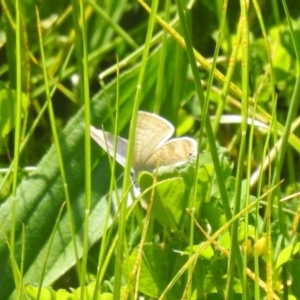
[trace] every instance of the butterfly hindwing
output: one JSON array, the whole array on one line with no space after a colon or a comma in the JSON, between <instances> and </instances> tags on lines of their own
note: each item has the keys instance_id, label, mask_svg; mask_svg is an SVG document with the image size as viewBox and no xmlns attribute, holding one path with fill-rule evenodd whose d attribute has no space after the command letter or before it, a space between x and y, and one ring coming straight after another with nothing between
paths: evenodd
<instances>
[{"instance_id":1,"label":"butterfly hindwing","mask_svg":"<svg viewBox=\"0 0 300 300\"><path fill-rule=\"evenodd\" d=\"M195 140L187 137L181 138L175 138L170 140L157 149L149 158L147 162L146 161L147 170L155 170L159 166L178 166L188 162L196 157L197 153L197 144Z\"/></svg>"}]
</instances>

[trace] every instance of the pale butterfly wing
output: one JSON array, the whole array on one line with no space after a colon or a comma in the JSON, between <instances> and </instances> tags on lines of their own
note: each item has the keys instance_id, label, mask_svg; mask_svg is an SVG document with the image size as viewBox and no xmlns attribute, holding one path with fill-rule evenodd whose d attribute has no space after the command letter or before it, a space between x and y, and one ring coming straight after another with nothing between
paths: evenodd
<instances>
[{"instance_id":1,"label":"pale butterfly wing","mask_svg":"<svg viewBox=\"0 0 300 300\"><path fill-rule=\"evenodd\" d=\"M175 130L172 124L166 120L154 114L141 111L138 111L138 117L135 138L133 164L132 168L135 174L135 175L144 170L152 171L156 169L157 166L177 166L185 163L194 158L197 153L197 145L196 141L190 138L177 138L169 140ZM92 126L90 128L91 136L98 144L112 156L114 155L114 136L111 134L100 129L97 129ZM125 166L128 143L125 139L118 137L117 141L116 158L117 162L124 166Z\"/></svg>"},{"instance_id":2,"label":"pale butterfly wing","mask_svg":"<svg viewBox=\"0 0 300 300\"><path fill-rule=\"evenodd\" d=\"M113 157L114 153L114 135L111 134L100 129L98 129L94 128L96 127L90 126L90 132L91 136L99 145L101 147L105 150ZM128 141L118 136L117 140L116 159L118 163L125 167L127 147Z\"/></svg>"},{"instance_id":3,"label":"pale butterfly wing","mask_svg":"<svg viewBox=\"0 0 300 300\"><path fill-rule=\"evenodd\" d=\"M181 138L175 138L170 140L164 144L156 150L152 154L148 159L145 165L147 170L155 170L159 166L179 166L188 162L195 158L197 154L197 144L195 140L187 137Z\"/></svg>"},{"instance_id":4,"label":"pale butterfly wing","mask_svg":"<svg viewBox=\"0 0 300 300\"><path fill-rule=\"evenodd\" d=\"M137 174L144 169L149 169L147 164L150 158L156 150L161 146L173 135L174 129L172 124L166 120L154 114L148 113L139 110L138 115L135 137L134 155L133 162L133 168Z\"/></svg>"}]
</instances>

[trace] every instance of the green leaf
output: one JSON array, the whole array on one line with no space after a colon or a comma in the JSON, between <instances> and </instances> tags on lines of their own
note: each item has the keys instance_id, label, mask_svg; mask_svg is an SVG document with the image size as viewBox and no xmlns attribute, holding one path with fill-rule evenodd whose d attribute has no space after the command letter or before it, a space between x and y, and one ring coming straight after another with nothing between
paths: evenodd
<instances>
[{"instance_id":1,"label":"green leaf","mask_svg":"<svg viewBox=\"0 0 300 300\"><path fill-rule=\"evenodd\" d=\"M92 300L95 299L95 295L97 295L98 298L96 299L103 300L111 300L113 299L113 295L110 293L106 293L100 294L100 291L95 291L95 282L91 282L91 283L84 287L85 293L84 291L85 299L90 300L88 299ZM76 299L80 299L81 292L81 288L78 288L74 293L75 296L76 294Z\"/></svg>"},{"instance_id":2,"label":"green leaf","mask_svg":"<svg viewBox=\"0 0 300 300\"><path fill-rule=\"evenodd\" d=\"M205 258L203 259L209 260L214 256L214 252L212 247L211 245L207 245L203 251L202 250L199 256L201 258ZM194 253L198 251L199 248L204 247L202 246L206 244L206 242L203 242L198 245L193 245L193 247L192 248ZM189 255L190 252L189 247L187 247L184 252L185 255Z\"/></svg>"},{"instance_id":3,"label":"green leaf","mask_svg":"<svg viewBox=\"0 0 300 300\"><path fill-rule=\"evenodd\" d=\"M139 279L139 283L138 287L139 291L150 297L157 298L163 292L167 285L170 279L171 270L174 265L174 258L172 258L172 254L170 253L170 249L163 248L155 244L145 244L143 247L143 253L141 262L140 267ZM124 262L123 269L123 275L128 281L130 277L132 269L136 262L138 250L134 250L127 261ZM168 295L168 299L180 299L173 296L172 289ZM135 282L134 281L130 283L134 286Z\"/></svg>"},{"instance_id":4,"label":"green leaf","mask_svg":"<svg viewBox=\"0 0 300 300\"><path fill-rule=\"evenodd\" d=\"M163 179L159 178L159 183L155 186L153 196L153 205L152 210L153 214L156 218L161 224L170 228L176 230L187 202L183 198L185 187L183 179L177 177L175 178ZM152 186L154 178L152 174L145 172L141 172L139 179L139 184L142 191L143 191ZM152 189L145 194L144 198L149 202L151 201L152 193Z\"/></svg>"},{"instance_id":5,"label":"green leaf","mask_svg":"<svg viewBox=\"0 0 300 300\"><path fill-rule=\"evenodd\" d=\"M276 270L284 264L288 262L291 258L293 256L298 253L299 253L300 249L300 243L298 242L297 244L293 244L289 245L282 250L278 256L276 264Z\"/></svg>"},{"instance_id":6,"label":"green leaf","mask_svg":"<svg viewBox=\"0 0 300 300\"><path fill-rule=\"evenodd\" d=\"M57 299L56 294L57 292L55 291L51 288L42 288L40 292L40 297L38 297L38 293L39 289L37 287L29 286L30 285L26 286L26 292L27 292L30 299L34 300L38 299L47 300ZM66 291L64 291L63 296L58 299L71 299L70 295L71 294Z\"/></svg>"},{"instance_id":7,"label":"green leaf","mask_svg":"<svg viewBox=\"0 0 300 300\"><path fill-rule=\"evenodd\" d=\"M15 126L16 118L16 107L17 103L16 98L16 94L15 90L9 89L1 82L0 83L0 139L4 138ZM22 94L21 103L21 116L23 117L26 111L29 104L29 100L27 96L24 94Z\"/></svg>"},{"instance_id":8,"label":"green leaf","mask_svg":"<svg viewBox=\"0 0 300 300\"><path fill-rule=\"evenodd\" d=\"M56 291L49 287L50 288L42 288L39 296L38 298L38 294L39 288L35 287L29 285L27 286L26 287L26 291L31 300L54 300L52 299L60 300L76 300L80 299L81 292L81 288L76 289L76 290L71 293L64 289L60 289ZM95 282L91 282L90 284L84 287L85 291L85 299L90 300L94 299L95 291ZM112 300L114 296L110 293L105 293L101 294L98 290L97 292L98 296L97 294L99 300Z\"/></svg>"},{"instance_id":9,"label":"green leaf","mask_svg":"<svg viewBox=\"0 0 300 300\"><path fill-rule=\"evenodd\" d=\"M24 255L24 284L40 281L44 264L46 267L43 281L43 285L50 285L76 263L70 230L70 226L66 208L64 210L55 233L53 242L50 246L50 240L60 209L65 201L64 188L60 174L55 147L52 146L37 167L36 171L32 173L19 185L16 198L15 243L15 255L17 263L21 264L22 236L22 227L24 223L26 244ZM84 172L85 168L84 151L84 124L83 120L84 112L83 107L66 127L60 135L61 148L65 171L67 175L67 186L72 204L72 212L76 234L76 241L79 257L82 257L82 238L85 211L84 202ZM108 191L110 176L110 170L106 155L101 157L102 152L96 144L92 142L92 166L95 166L92 175L92 194L90 214L89 241L91 246L102 237L104 219L108 209L106 196ZM9 248L6 243L11 231L11 214L13 202L13 198L8 198L2 205L0 209L1 228L0 235L0 271L1 277L0 284L1 298L6 299L16 290L11 269ZM127 125L131 117L139 66L125 73L119 79L120 95L120 116L119 125L120 131ZM112 82L105 91L97 94L91 104L91 117L93 125L102 124L109 129L110 112L115 112L116 82ZM159 62L159 51L156 51L149 60L145 76L147 80L143 86L143 101L154 102L156 75ZM173 64L167 63L168 72L172 73ZM171 50L168 59L172 60L174 55ZM167 99L166 92L163 98ZM112 211L116 211L115 207Z\"/></svg>"}]
</instances>

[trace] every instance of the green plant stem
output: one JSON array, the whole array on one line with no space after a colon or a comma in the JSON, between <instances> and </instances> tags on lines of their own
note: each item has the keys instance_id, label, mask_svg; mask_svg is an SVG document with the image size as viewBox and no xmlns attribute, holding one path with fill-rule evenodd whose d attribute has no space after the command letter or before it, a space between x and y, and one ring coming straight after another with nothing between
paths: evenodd
<instances>
[{"instance_id":1,"label":"green plant stem","mask_svg":"<svg viewBox=\"0 0 300 300\"><path fill-rule=\"evenodd\" d=\"M123 199L126 199L121 203L120 216L119 237L117 245L116 262L115 271L114 300L119 300L120 298L121 286L122 266L124 251L124 246L123 244L126 239L125 236L126 214L127 204L127 197L131 182L131 167L133 159L134 144L137 119L137 114L140 102L141 102L141 94L145 71L150 48L150 44L153 32L158 4L158 0L154 0L152 3L152 13L150 14L149 23L147 29L147 33L145 43L145 47L143 53L141 66L138 78L137 87L134 104L131 123L130 125L129 140L127 152L126 163L124 174L123 191Z\"/></svg>"},{"instance_id":2,"label":"green plant stem","mask_svg":"<svg viewBox=\"0 0 300 300\"><path fill-rule=\"evenodd\" d=\"M71 202L69 194L67 179L65 171L65 164L63 160L62 152L60 144L57 130L56 125L55 116L51 99L50 89L49 86L48 75L46 67L46 61L43 46L42 30L40 24L40 20L39 16L38 9L36 9L38 28L39 41L41 58L43 73L44 83L46 96L47 100L47 104L50 122L52 132L56 151L61 176L64 189L64 193L68 209L69 214L70 226L73 238L74 246L74 252L77 261L79 256L75 240L75 235L76 237L74 226L74 221L72 217ZM42 279L44 275L42 271L40 283L40 288L42 285ZM52 236L55 235L53 231Z\"/></svg>"},{"instance_id":3,"label":"green plant stem","mask_svg":"<svg viewBox=\"0 0 300 300\"><path fill-rule=\"evenodd\" d=\"M248 109L249 87L249 32L248 23L246 2L242 0L240 2L241 9L242 31L241 37L242 36L241 44L242 48L242 88L243 92L242 97L242 109L241 138L237 167L236 178L236 184L234 198L234 216L238 213L240 209L242 193L242 182L243 178L244 162L246 147L246 137L247 129ZM232 250L234 251L230 251L230 256L228 262L229 274L227 281L233 283L234 281L234 269L236 258L236 251ZM236 249L235 245L238 245L238 233L239 223L238 221L233 224L231 231L231 249ZM233 296L233 284L227 284L226 294L226 298L230 300ZM246 286L246 282L242 282L243 291L243 299L248 299L249 296L246 292L247 288ZM243 268L239 270L240 280L242 281L244 279L243 274Z\"/></svg>"},{"instance_id":4,"label":"green plant stem","mask_svg":"<svg viewBox=\"0 0 300 300\"><path fill-rule=\"evenodd\" d=\"M16 261L15 254L15 228L16 214L17 200L16 195L17 191L18 177L19 160L20 150L21 123L21 112L22 90L22 78L21 55L21 18L20 13L19 0L16 0L15 6L16 16L16 93L17 100L16 111L16 119L15 130L14 145L15 143L14 152L13 182L12 185L12 202L11 219L12 221L10 233L10 260L14 278L15 285L17 291L18 299L21 299L21 289L19 275L19 269Z\"/></svg>"},{"instance_id":5,"label":"green plant stem","mask_svg":"<svg viewBox=\"0 0 300 300\"><path fill-rule=\"evenodd\" d=\"M80 1L79 4L80 21L79 32L82 42L82 63L80 59L79 64L82 65L82 72L80 75L82 79L82 88L84 103L84 118L86 126L85 127L85 212L84 225L83 248L82 266L81 279L81 299L85 299L85 284L87 264L88 257L89 241L89 222L91 203L91 149L90 126L90 102L89 83L88 60L87 34L86 29L85 10L86 6L84 1Z\"/></svg>"},{"instance_id":6,"label":"green plant stem","mask_svg":"<svg viewBox=\"0 0 300 300\"><path fill-rule=\"evenodd\" d=\"M214 164L215 170L220 192L221 197L227 221L229 221L232 217L232 215L229 203L224 180L220 165L212 127L208 117L204 122L205 129L206 129L209 146L211 150L212 158ZM203 89L200 83L201 82L199 74L196 63L194 52L184 14L182 0L177 0L178 11L184 35L187 52L193 73L196 91L202 111L205 106L205 99ZM243 263L241 253L237 243L232 246L232 252L236 252L237 261L237 265L239 273L242 277L243 271Z\"/></svg>"}]
</instances>

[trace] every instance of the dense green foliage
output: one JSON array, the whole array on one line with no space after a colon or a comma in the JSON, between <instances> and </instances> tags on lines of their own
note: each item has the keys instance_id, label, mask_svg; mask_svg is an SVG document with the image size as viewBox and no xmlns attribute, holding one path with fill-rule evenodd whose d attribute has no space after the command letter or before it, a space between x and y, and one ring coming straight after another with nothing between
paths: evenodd
<instances>
[{"instance_id":1,"label":"dense green foliage","mask_svg":"<svg viewBox=\"0 0 300 300\"><path fill-rule=\"evenodd\" d=\"M300 75L299 71L300 43L300 1L267 1L261 3L251 2L248 9L243 1L228 1L228 7L221 1L198 0L190 3L163 1L150 3L153 12L157 2L159 19L143 8L142 1L30 1L3 1L1 2L0 53L0 297L4 299L112 299L143 297L150 299L293 299L300 299L299 281L300 273L298 231L299 207L299 117ZM199 142L199 157L193 161L180 167L162 167L152 173L141 172L135 182L141 194L137 196L127 194L126 175L130 170L117 165L89 138L89 123L126 138L130 136L137 110L154 112L170 121L175 126L175 136L191 136Z\"/></svg>"}]
</instances>

